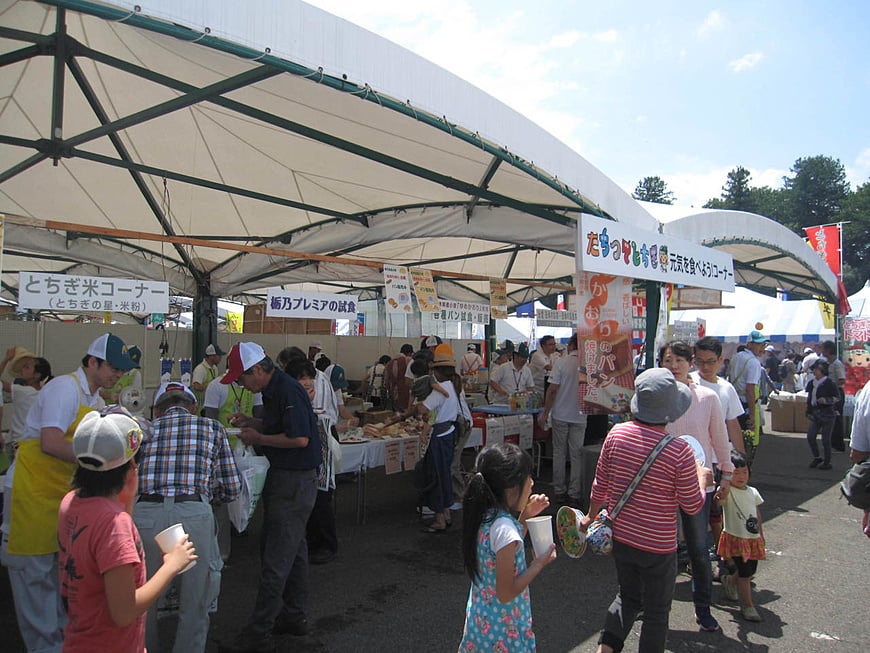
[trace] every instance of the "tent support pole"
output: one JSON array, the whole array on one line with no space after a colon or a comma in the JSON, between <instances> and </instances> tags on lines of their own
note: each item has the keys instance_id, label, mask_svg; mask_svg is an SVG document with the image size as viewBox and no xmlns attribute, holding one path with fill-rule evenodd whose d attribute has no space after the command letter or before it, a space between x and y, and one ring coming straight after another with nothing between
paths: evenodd
<instances>
[{"instance_id":1,"label":"tent support pole","mask_svg":"<svg viewBox=\"0 0 870 653\"><path fill-rule=\"evenodd\" d=\"M192 356L194 365L198 364L204 354L207 345L217 343L217 321L218 315L217 298L212 295L210 285L207 279L197 283L195 296L192 303L193 335Z\"/></svg>"},{"instance_id":2,"label":"tent support pole","mask_svg":"<svg viewBox=\"0 0 870 653\"><path fill-rule=\"evenodd\" d=\"M658 319L660 311L661 299L661 287L659 283L654 281L645 281L646 294L645 357L645 369L649 369L655 366L655 339L658 326Z\"/></svg>"}]
</instances>

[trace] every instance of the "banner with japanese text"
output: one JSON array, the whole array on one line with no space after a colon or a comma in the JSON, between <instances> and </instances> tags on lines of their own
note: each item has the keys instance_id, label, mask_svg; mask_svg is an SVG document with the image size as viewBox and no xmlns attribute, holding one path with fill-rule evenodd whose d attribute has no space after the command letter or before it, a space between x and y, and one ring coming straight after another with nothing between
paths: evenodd
<instances>
[{"instance_id":1,"label":"banner with japanese text","mask_svg":"<svg viewBox=\"0 0 870 653\"><path fill-rule=\"evenodd\" d=\"M293 318L304 318L339 319L356 320L358 303L358 296L354 295L305 292L278 288L269 288L266 305L266 315L270 317Z\"/></svg>"},{"instance_id":2,"label":"banner with japanese text","mask_svg":"<svg viewBox=\"0 0 870 653\"><path fill-rule=\"evenodd\" d=\"M732 292L735 287L732 257L724 252L694 243L652 232L646 232L628 224L582 214L578 231L577 260L577 271L604 274L705 288L710 288Z\"/></svg>"},{"instance_id":3,"label":"banner with japanese text","mask_svg":"<svg viewBox=\"0 0 870 653\"><path fill-rule=\"evenodd\" d=\"M835 224L831 225L803 228L806 233L811 247L827 264L837 277L841 279L840 225Z\"/></svg>"},{"instance_id":4,"label":"banner with japanese text","mask_svg":"<svg viewBox=\"0 0 870 653\"><path fill-rule=\"evenodd\" d=\"M19 275L19 307L25 309L48 309L58 311L91 312L167 313L169 309L169 287L168 282L131 279L124 279L21 271Z\"/></svg>"},{"instance_id":5,"label":"banner with japanese text","mask_svg":"<svg viewBox=\"0 0 870 653\"><path fill-rule=\"evenodd\" d=\"M844 340L843 359L846 369L845 395L856 395L870 379L870 318L846 318L843 322L843 336Z\"/></svg>"},{"instance_id":6,"label":"banner with japanese text","mask_svg":"<svg viewBox=\"0 0 870 653\"><path fill-rule=\"evenodd\" d=\"M580 366L580 407L583 414L602 414L621 413L629 410L629 403L634 391L634 370L631 337L634 324L632 314L632 279L628 277L580 272L578 276L577 286L578 306L578 362Z\"/></svg>"},{"instance_id":7,"label":"banner with japanese text","mask_svg":"<svg viewBox=\"0 0 870 653\"><path fill-rule=\"evenodd\" d=\"M226 327L228 333L242 333L243 331L244 316L243 312L226 311L225 315Z\"/></svg>"},{"instance_id":8,"label":"banner with japanese text","mask_svg":"<svg viewBox=\"0 0 870 653\"><path fill-rule=\"evenodd\" d=\"M432 276L431 270L418 268L410 268L410 273L413 285L414 293L417 298L418 306L420 311L426 313L436 313L440 311L439 301Z\"/></svg>"},{"instance_id":9,"label":"banner with japanese text","mask_svg":"<svg viewBox=\"0 0 870 653\"><path fill-rule=\"evenodd\" d=\"M386 313L400 313L407 314L412 312L411 295L411 286L409 276L408 268L404 266L400 266L384 264L383 268L385 299L385 309Z\"/></svg>"},{"instance_id":10,"label":"banner with japanese text","mask_svg":"<svg viewBox=\"0 0 870 653\"><path fill-rule=\"evenodd\" d=\"M469 322L477 324L488 324L490 320L490 307L486 304L448 300L441 299L440 302L440 311L432 315L433 319L442 321L453 322Z\"/></svg>"},{"instance_id":11,"label":"banner with japanese text","mask_svg":"<svg viewBox=\"0 0 870 653\"><path fill-rule=\"evenodd\" d=\"M506 281L503 279L490 278L489 282L490 286L490 314L492 319L506 319L508 316L508 311Z\"/></svg>"}]
</instances>

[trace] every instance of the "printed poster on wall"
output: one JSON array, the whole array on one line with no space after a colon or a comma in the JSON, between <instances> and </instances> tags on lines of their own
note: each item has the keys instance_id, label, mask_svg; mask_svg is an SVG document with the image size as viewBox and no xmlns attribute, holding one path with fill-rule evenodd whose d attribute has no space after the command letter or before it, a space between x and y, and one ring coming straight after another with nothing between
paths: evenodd
<instances>
[{"instance_id":1,"label":"printed poster on wall","mask_svg":"<svg viewBox=\"0 0 870 653\"><path fill-rule=\"evenodd\" d=\"M407 267L384 264L383 269L385 288L385 311L388 313L400 313L407 314L412 313L411 294L411 286Z\"/></svg>"},{"instance_id":2,"label":"printed poster on wall","mask_svg":"<svg viewBox=\"0 0 870 653\"><path fill-rule=\"evenodd\" d=\"M870 378L870 318L846 318L843 323L844 335L844 344L843 359L846 369L846 375L845 394L854 396L861 390Z\"/></svg>"},{"instance_id":3,"label":"printed poster on wall","mask_svg":"<svg viewBox=\"0 0 870 653\"><path fill-rule=\"evenodd\" d=\"M580 272L578 276L577 288L578 302L578 362L580 366L580 397L581 411L587 414L606 414L628 412L630 399L634 391L634 372L631 339L633 326L632 309L632 278L612 275Z\"/></svg>"},{"instance_id":4,"label":"printed poster on wall","mask_svg":"<svg viewBox=\"0 0 870 653\"><path fill-rule=\"evenodd\" d=\"M434 282L432 276L431 270L418 268L411 268L410 273L413 284L414 292L417 299L419 310L425 313L436 313L440 311L439 300L437 296Z\"/></svg>"},{"instance_id":5,"label":"printed poster on wall","mask_svg":"<svg viewBox=\"0 0 870 653\"><path fill-rule=\"evenodd\" d=\"M503 279L498 279L490 278L490 307L491 319L506 319L508 316L507 310L508 306L507 300L506 281Z\"/></svg>"}]
</instances>

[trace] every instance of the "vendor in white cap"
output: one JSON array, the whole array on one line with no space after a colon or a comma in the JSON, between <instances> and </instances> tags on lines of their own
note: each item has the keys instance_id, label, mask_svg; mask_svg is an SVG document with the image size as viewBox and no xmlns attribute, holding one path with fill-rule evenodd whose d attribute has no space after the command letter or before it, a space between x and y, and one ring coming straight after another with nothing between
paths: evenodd
<instances>
[{"instance_id":1,"label":"vendor in white cap","mask_svg":"<svg viewBox=\"0 0 870 653\"><path fill-rule=\"evenodd\" d=\"M145 611L189 564L197 559L192 542L186 534L166 556L156 572L147 575L142 540L130 514L138 489L138 467L135 459L145 438L139 424L125 409L115 406L103 412L91 411L80 423L71 442L78 463L72 482L74 489L65 496L60 504L58 530L60 549L61 596L70 618L64 633L63 648L72 651L97 651L104 650L143 651L145 647Z\"/></svg>"},{"instance_id":2,"label":"vendor in white cap","mask_svg":"<svg viewBox=\"0 0 870 653\"><path fill-rule=\"evenodd\" d=\"M459 362L459 372L463 379L472 382L477 382L479 370L483 367L483 362L482 358L478 352L476 343L469 343L467 346L467 352L462 357Z\"/></svg>"},{"instance_id":3,"label":"vendor in white cap","mask_svg":"<svg viewBox=\"0 0 870 653\"><path fill-rule=\"evenodd\" d=\"M194 368L191 379L191 386L194 392L199 406L203 406L204 393L209 383L220 376L220 372L218 368L222 358L225 354L217 344L210 344L206 347L203 360Z\"/></svg>"},{"instance_id":4,"label":"vendor in white cap","mask_svg":"<svg viewBox=\"0 0 870 653\"><path fill-rule=\"evenodd\" d=\"M529 353L528 347L525 343L521 343L512 355L512 362L496 369L490 378L489 385L491 391L490 395L494 403L501 404L507 403L511 394L530 392L536 387L531 370L527 364Z\"/></svg>"},{"instance_id":5,"label":"vendor in white cap","mask_svg":"<svg viewBox=\"0 0 870 653\"><path fill-rule=\"evenodd\" d=\"M105 405L97 390L113 386L124 372L136 366L127 354L127 347L119 337L106 332L91 343L78 368L74 372L54 378L40 392L27 417L16 459L16 470L12 495L10 529L3 553L3 561L8 568L20 630L27 649L33 651L61 651L66 615L60 601L57 564L58 538L57 523L58 509L65 494L69 491L76 461L72 446L72 439L79 422L90 412Z\"/></svg>"}]
</instances>

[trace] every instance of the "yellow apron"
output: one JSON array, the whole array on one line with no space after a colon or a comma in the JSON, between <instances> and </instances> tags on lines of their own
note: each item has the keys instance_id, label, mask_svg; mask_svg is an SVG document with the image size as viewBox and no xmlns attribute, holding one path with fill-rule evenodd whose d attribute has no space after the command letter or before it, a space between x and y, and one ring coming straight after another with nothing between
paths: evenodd
<instances>
[{"instance_id":1,"label":"yellow apron","mask_svg":"<svg viewBox=\"0 0 870 653\"><path fill-rule=\"evenodd\" d=\"M75 463L66 462L42 452L40 438L19 442L12 492L10 533L8 543L8 553L18 555L42 555L54 553L58 550L57 532L58 512L61 500L71 488L71 480L76 467ZM87 413L96 409L82 403L82 394L76 374L71 374L79 391L80 403L76 417L65 433L65 439L71 441L78 424Z\"/></svg>"}]
</instances>

